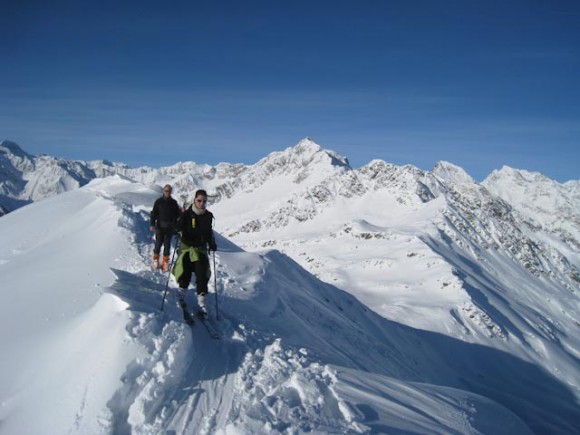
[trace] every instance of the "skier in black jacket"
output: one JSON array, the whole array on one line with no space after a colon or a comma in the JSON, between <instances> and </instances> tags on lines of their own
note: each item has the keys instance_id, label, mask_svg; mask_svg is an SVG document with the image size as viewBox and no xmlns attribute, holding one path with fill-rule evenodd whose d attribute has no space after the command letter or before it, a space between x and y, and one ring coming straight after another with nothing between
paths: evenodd
<instances>
[{"instance_id":1,"label":"skier in black jacket","mask_svg":"<svg viewBox=\"0 0 580 435\"><path fill-rule=\"evenodd\" d=\"M198 317L203 318L207 315L206 298L208 291L208 283L211 273L208 250L215 251L217 250L212 227L213 214L206 209L207 199L207 194L205 190L199 190L195 193L194 202L180 217L175 228L181 234L180 245L180 255L176 261L173 273L180 288L179 301L184 313L184 319L190 323L191 319L186 305L185 296L192 277L192 273L195 273L198 308Z\"/></svg>"},{"instance_id":2,"label":"skier in black jacket","mask_svg":"<svg viewBox=\"0 0 580 435\"><path fill-rule=\"evenodd\" d=\"M154 254L153 259L155 268L160 268L159 257L162 244L163 246L163 258L161 267L164 272L168 270L169 257L171 241L172 237L175 233L175 224L180 215L180 209L175 199L171 197L172 187L168 184L163 187L163 196L157 199L150 214L150 227L151 231L155 231L156 236L155 241Z\"/></svg>"}]
</instances>

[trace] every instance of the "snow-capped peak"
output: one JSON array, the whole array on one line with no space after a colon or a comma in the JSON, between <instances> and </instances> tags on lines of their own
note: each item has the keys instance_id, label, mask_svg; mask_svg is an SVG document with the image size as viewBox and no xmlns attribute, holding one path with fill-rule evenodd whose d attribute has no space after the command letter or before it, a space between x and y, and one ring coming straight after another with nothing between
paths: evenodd
<instances>
[{"instance_id":1,"label":"snow-capped peak","mask_svg":"<svg viewBox=\"0 0 580 435\"><path fill-rule=\"evenodd\" d=\"M300 141L294 148L295 152L300 153L306 155L315 155L319 153L325 154L331 157L331 164L338 166L350 166L347 158L334 151L330 150L324 149L312 139L307 137Z\"/></svg>"},{"instance_id":2,"label":"snow-capped peak","mask_svg":"<svg viewBox=\"0 0 580 435\"><path fill-rule=\"evenodd\" d=\"M580 195L576 194L577 183L571 182L563 184L549 178L538 172L532 172L503 166L501 170L493 171L482 183L491 193L501 197L517 209L524 216L529 220L540 227L552 230L566 240L574 239L574 245L580 241L580 219L577 214L580 209Z\"/></svg>"},{"instance_id":3,"label":"snow-capped peak","mask_svg":"<svg viewBox=\"0 0 580 435\"><path fill-rule=\"evenodd\" d=\"M0 144L0 154L4 154L4 155L8 156L12 155L21 158L32 158L32 156L25 152L19 145L14 142L7 140L3 140Z\"/></svg>"},{"instance_id":4,"label":"snow-capped peak","mask_svg":"<svg viewBox=\"0 0 580 435\"><path fill-rule=\"evenodd\" d=\"M298 150L308 152L308 151L317 152L323 149L322 148L322 147L309 137L307 137L302 139L293 147Z\"/></svg>"},{"instance_id":5,"label":"snow-capped peak","mask_svg":"<svg viewBox=\"0 0 580 435\"><path fill-rule=\"evenodd\" d=\"M462 168L449 162L445 161L439 161L434 167L432 171L434 175L443 181L454 184L474 184L475 180Z\"/></svg>"},{"instance_id":6,"label":"snow-capped peak","mask_svg":"<svg viewBox=\"0 0 580 435\"><path fill-rule=\"evenodd\" d=\"M506 165L505 165L499 170L493 170L482 184L490 184L498 182L500 179L502 183L506 183L506 182L519 184L531 182L538 183L554 183L555 181L538 172L533 172L521 169L516 169Z\"/></svg>"},{"instance_id":7,"label":"snow-capped peak","mask_svg":"<svg viewBox=\"0 0 580 435\"><path fill-rule=\"evenodd\" d=\"M295 169L305 168L313 164L321 164L326 166L343 167L351 168L347 158L342 156L334 151L325 149L309 138L304 138L298 142L295 146L288 148L281 152L276 152L272 153L258 163L258 165L267 161L283 162Z\"/></svg>"}]
</instances>

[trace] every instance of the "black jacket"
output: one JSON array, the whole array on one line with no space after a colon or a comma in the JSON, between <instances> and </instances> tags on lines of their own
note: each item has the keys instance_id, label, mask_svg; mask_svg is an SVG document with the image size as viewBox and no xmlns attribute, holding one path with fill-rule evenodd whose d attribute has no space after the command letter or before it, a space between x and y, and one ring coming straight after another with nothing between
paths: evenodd
<instances>
[{"instance_id":1,"label":"black jacket","mask_svg":"<svg viewBox=\"0 0 580 435\"><path fill-rule=\"evenodd\" d=\"M169 229L174 227L176 222L180 215L180 210L176 200L171 197L167 197L162 196L155 201L153 208L150 214L150 225L162 229Z\"/></svg>"},{"instance_id":2,"label":"black jacket","mask_svg":"<svg viewBox=\"0 0 580 435\"><path fill-rule=\"evenodd\" d=\"M191 247L198 247L205 246L206 243L215 246L214 236L212 228L213 214L206 210L204 214L199 215L195 214L191 206L180 216L176 226L176 230L181 233L181 238L182 242Z\"/></svg>"}]
</instances>

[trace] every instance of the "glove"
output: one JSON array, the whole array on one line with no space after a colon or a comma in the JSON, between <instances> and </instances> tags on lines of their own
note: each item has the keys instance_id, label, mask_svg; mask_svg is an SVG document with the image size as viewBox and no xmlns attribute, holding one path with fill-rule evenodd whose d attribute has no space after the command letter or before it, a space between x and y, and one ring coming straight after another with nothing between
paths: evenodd
<instances>
[{"instance_id":1,"label":"glove","mask_svg":"<svg viewBox=\"0 0 580 435\"><path fill-rule=\"evenodd\" d=\"M215 241L213 240L212 240L208 243L210 251L217 251L217 246Z\"/></svg>"}]
</instances>

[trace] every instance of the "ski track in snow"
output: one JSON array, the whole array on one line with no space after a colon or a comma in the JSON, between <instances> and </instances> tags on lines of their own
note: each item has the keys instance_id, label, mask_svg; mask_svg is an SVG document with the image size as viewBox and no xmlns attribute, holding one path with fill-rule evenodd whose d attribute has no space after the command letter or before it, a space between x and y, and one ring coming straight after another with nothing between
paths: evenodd
<instances>
[{"instance_id":1,"label":"ski track in snow","mask_svg":"<svg viewBox=\"0 0 580 435\"><path fill-rule=\"evenodd\" d=\"M176 304L174 287L166 303L165 313L136 313L128 329L130 336L147 348L148 356L131 364L124 378L124 386L112 401L111 408L117 410L112 425L113 432L125 432L130 428L137 433L157 433L163 430L173 430L183 434L195 428L196 433L214 433L217 426L225 431L250 429L256 433L274 433L297 428L302 431L339 429L351 425L343 418L343 425L335 423L336 417L344 414L334 399L334 406L327 405L325 398L334 398L328 368L318 363L310 363L306 349L284 350L280 338L265 344L263 337L255 337L256 331L246 331L242 324L234 330L230 321L225 318L219 323L227 338L219 341L211 340L198 322L191 328L179 321L180 312ZM119 280L111 289L128 301L135 287L143 289L144 283L126 272L116 271ZM148 291L146 304L141 300L141 309L160 302L162 278L157 289ZM130 406L120 412L122 402ZM320 417L323 408L331 412Z\"/></svg>"}]
</instances>

